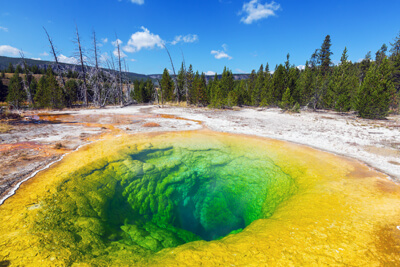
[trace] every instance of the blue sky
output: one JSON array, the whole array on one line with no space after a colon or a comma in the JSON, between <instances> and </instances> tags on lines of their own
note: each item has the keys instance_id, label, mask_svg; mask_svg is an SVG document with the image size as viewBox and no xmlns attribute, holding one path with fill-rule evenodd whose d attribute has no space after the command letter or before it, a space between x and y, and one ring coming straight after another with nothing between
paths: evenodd
<instances>
[{"instance_id":1,"label":"blue sky","mask_svg":"<svg viewBox=\"0 0 400 267\"><path fill-rule=\"evenodd\" d=\"M145 74L161 73L165 67L171 69L168 56L161 44L165 43L169 49L177 70L180 66L183 51L187 65L192 64L194 69L211 74L214 72L221 73L225 65L235 73L248 72L268 62L271 69L286 60L286 54L290 53L291 64L303 65L313 52L320 47L326 35L331 35L333 56L335 62L339 61L343 48L347 46L350 61L359 61L369 50L374 55L384 42L388 45L400 33L400 0L371 0L339 0L334 1L298 0L278 0L274 2L262 0L175 0L168 1L142 0L109 0L105 1L83 0L23 0L7 1L3 0L0 4L0 55L18 57L18 50L23 50L26 57L50 60L48 43L42 27L47 29L57 48L62 61L71 62L75 47L73 41L77 24L84 45L89 52L93 28L101 44L100 50L104 58L110 57L115 49L116 34L121 42L121 47L130 71Z\"/></svg>"}]
</instances>

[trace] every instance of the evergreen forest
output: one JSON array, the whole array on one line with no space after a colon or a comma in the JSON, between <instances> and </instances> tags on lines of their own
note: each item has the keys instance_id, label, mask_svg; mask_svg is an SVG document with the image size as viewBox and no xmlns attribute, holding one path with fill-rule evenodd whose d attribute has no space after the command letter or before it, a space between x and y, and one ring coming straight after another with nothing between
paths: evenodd
<instances>
[{"instance_id":1,"label":"evergreen forest","mask_svg":"<svg viewBox=\"0 0 400 267\"><path fill-rule=\"evenodd\" d=\"M369 51L360 62L348 61L349 51L344 47L339 64L334 65L332 61L331 38L327 35L320 46L305 63L304 68L299 68L290 63L290 55L287 54L285 62L272 68L266 63L250 73L247 79L236 80L231 70L225 67L221 75L216 74L211 78L194 70L192 64L187 68L183 61L177 74L170 74L166 67L160 79L141 79L133 80L127 77L122 70L123 60L120 56L110 60L105 68L100 68L95 54L92 65L82 61L77 64L78 68L61 69L58 64L56 53L54 66L42 70L35 66L27 66L22 55L20 64L15 66L10 63L8 68L2 70L0 78L0 102L6 102L10 108L19 109L27 106L37 108L59 108L91 105L99 107L107 105L123 105L135 103L161 103L184 102L190 105L217 108L229 108L234 106L275 107L297 112L303 107L314 109L328 109L340 112L356 111L360 117L374 119L383 119L390 113L399 113L400 85L400 33L388 47L385 43L374 55Z\"/></svg>"}]
</instances>

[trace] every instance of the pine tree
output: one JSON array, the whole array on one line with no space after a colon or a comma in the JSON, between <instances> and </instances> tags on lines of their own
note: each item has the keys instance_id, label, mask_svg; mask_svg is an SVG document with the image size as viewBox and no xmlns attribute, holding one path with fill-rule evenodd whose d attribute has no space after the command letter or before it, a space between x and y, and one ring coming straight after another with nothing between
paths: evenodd
<instances>
[{"instance_id":1,"label":"pine tree","mask_svg":"<svg viewBox=\"0 0 400 267\"><path fill-rule=\"evenodd\" d=\"M165 67L161 80L161 85L162 95L164 99L162 100L169 102L167 101L172 101L175 99L174 96L173 92L174 90L174 84L170 75L169 74L168 70Z\"/></svg>"},{"instance_id":2,"label":"pine tree","mask_svg":"<svg viewBox=\"0 0 400 267\"><path fill-rule=\"evenodd\" d=\"M391 47L390 51L392 54L392 56L396 56L400 54L400 34L399 32L398 36L395 37L394 42L395 43L391 43L389 44L393 47Z\"/></svg>"},{"instance_id":3,"label":"pine tree","mask_svg":"<svg viewBox=\"0 0 400 267\"><path fill-rule=\"evenodd\" d=\"M275 71L272 77L272 97L270 105L271 104L279 104L285 91L286 91L285 84L285 70L284 66L281 64L275 68Z\"/></svg>"},{"instance_id":4,"label":"pine tree","mask_svg":"<svg viewBox=\"0 0 400 267\"><path fill-rule=\"evenodd\" d=\"M38 88L34 97L35 105L42 108L47 107L50 105L50 92L48 92L48 88L46 78L47 77L43 76L39 79L38 84Z\"/></svg>"},{"instance_id":5,"label":"pine tree","mask_svg":"<svg viewBox=\"0 0 400 267\"><path fill-rule=\"evenodd\" d=\"M347 49L346 46L342 54L341 61L340 65L336 67L332 79L331 89L332 95L332 108L339 112L348 111L352 108L353 98L355 94L354 90L357 88L357 77L353 74L355 74L351 67L352 67L351 63L348 60Z\"/></svg>"},{"instance_id":6,"label":"pine tree","mask_svg":"<svg viewBox=\"0 0 400 267\"><path fill-rule=\"evenodd\" d=\"M331 45L331 42L330 35L326 35L325 39L318 54L318 63L320 64L320 68L321 74L323 77L329 74L330 72L330 67L332 64L331 59L331 55L333 55L333 54L330 49Z\"/></svg>"},{"instance_id":7,"label":"pine tree","mask_svg":"<svg viewBox=\"0 0 400 267\"><path fill-rule=\"evenodd\" d=\"M305 106L311 103L315 88L315 78L313 69L310 66L309 62L307 61L305 65L305 69L304 70L300 75L297 85L297 91L299 92L300 96L299 100L298 101L300 104Z\"/></svg>"},{"instance_id":8,"label":"pine tree","mask_svg":"<svg viewBox=\"0 0 400 267\"><path fill-rule=\"evenodd\" d=\"M203 72L200 77L197 92L198 104L202 106L206 106L209 104L208 97L207 86L205 73Z\"/></svg>"},{"instance_id":9,"label":"pine tree","mask_svg":"<svg viewBox=\"0 0 400 267\"><path fill-rule=\"evenodd\" d=\"M269 64L267 63L265 70L264 84L263 85L261 92L261 101L260 106L266 106L272 103L271 84L271 76L269 72Z\"/></svg>"},{"instance_id":10,"label":"pine tree","mask_svg":"<svg viewBox=\"0 0 400 267\"><path fill-rule=\"evenodd\" d=\"M371 51L369 51L365 56L365 58L361 61L360 66L359 82L360 84L361 85L365 78L371 64Z\"/></svg>"},{"instance_id":11,"label":"pine tree","mask_svg":"<svg viewBox=\"0 0 400 267\"><path fill-rule=\"evenodd\" d=\"M7 73L14 73L15 71L15 69L11 62L10 61L8 68L7 69Z\"/></svg>"},{"instance_id":12,"label":"pine tree","mask_svg":"<svg viewBox=\"0 0 400 267\"><path fill-rule=\"evenodd\" d=\"M376 64L380 65L384 59L385 57L386 59L386 53L388 48L386 44L383 44L379 50L377 51L375 55L377 56L375 58Z\"/></svg>"},{"instance_id":13,"label":"pine tree","mask_svg":"<svg viewBox=\"0 0 400 267\"><path fill-rule=\"evenodd\" d=\"M178 89L179 99L182 101L186 101L186 86L185 82L186 78L185 79L186 72L185 74L184 64L182 63L181 67L178 73L177 78Z\"/></svg>"},{"instance_id":14,"label":"pine tree","mask_svg":"<svg viewBox=\"0 0 400 267\"><path fill-rule=\"evenodd\" d=\"M263 89L264 85L265 76L264 72L264 68L263 65L261 65L257 73L257 77L256 81L255 86L252 93L252 105L257 106L259 106L261 102L261 93Z\"/></svg>"},{"instance_id":15,"label":"pine tree","mask_svg":"<svg viewBox=\"0 0 400 267\"><path fill-rule=\"evenodd\" d=\"M186 83L187 89L187 93L188 91L187 98L187 104L192 104L192 100L193 100L192 94L194 93L193 90L194 74L192 65L190 65L186 74L186 79L187 85Z\"/></svg>"},{"instance_id":16,"label":"pine tree","mask_svg":"<svg viewBox=\"0 0 400 267\"><path fill-rule=\"evenodd\" d=\"M36 106L44 108L44 107L55 108L61 108L65 106L66 102L66 97L68 100L68 96L66 96L59 84L51 68L48 68L46 75L42 76L39 80L38 84L38 88L34 98L35 100Z\"/></svg>"},{"instance_id":17,"label":"pine tree","mask_svg":"<svg viewBox=\"0 0 400 267\"><path fill-rule=\"evenodd\" d=\"M0 81L0 102L5 102L6 100L6 99L8 92L7 88L3 83L1 78Z\"/></svg>"},{"instance_id":18,"label":"pine tree","mask_svg":"<svg viewBox=\"0 0 400 267\"><path fill-rule=\"evenodd\" d=\"M391 46L390 52L392 53L390 57L392 77L391 78L396 90L395 90L394 94L391 98L391 100L390 107L394 110L400 110L399 101L400 103L400 32L399 35L394 39L395 43L391 43L392 48Z\"/></svg>"},{"instance_id":19,"label":"pine tree","mask_svg":"<svg viewBox=\"0 0 400 267\"><path fill-rule=\"evenodd\" d=\"M294 102L292 96L291 98L290 89L288 86L287 89L286 88L285 92L282 97L282 101L280 103L280 107L285 110L286 110L290 109L293 105Z\"/></svg>"},{"instance_id":20,"label":"pine tree","mask_svg":"<svg viewBox=\"0 0 400 267\"><path fill-rule=\"evenodd\" d=\"M225 67L222 74L220 82L219 80L219 85L220 89L221 99L218 99L222 106L225 106L227 103L227 99L229 92L231 92L234 88L234 80L233 75L231 71Z\"/></svg>"},{"instance_id":21,"label":"pine tree","mask_svg":"<svg viewBox=\"0 0 400 267\"><path fill-rule=\"evenodd\" d=\"M79 90L78 85L75 79L68 79L70 80L66 81L64 89L65 91L65 100L66 106L70 107L72 106L74 102L78 101L78 95L77 97ZM100 99L102 99L101 96Z\"/></svg>"},{"instance_id":22,"label":"pine tree","mask_svg":"<svg viewBox=\"0 0 400 267\"><path fill-rule=\"evenodd\" d=\"M48 88L48 92L50 93L50 106L48 107L55 108L61 108L65 106L65 102L64 93L57 80L51 68L49 68L46 75L47 84Z\"/></svg>"},{"instance_id":23,"label":"pine tree","mask_svg":"<svg viewBox=\"0 0 400 267\"><path fill-rule=\"evenodd\" d=\"M360 116L364 118L375 119L382 119L386 117L389 111L389 104L390 98L394 90L394 86L390 78L390 69L388 59L384 58L379 66L374 62L367 73L366 77L357 94L357 110Z\"/></svg>"},{"instance_id":24,"label":"pine tree","mask_svg":"<svg viewBox=\"0 0 400 267\"><path fill-rule=\"evenodd\" d=\"M26 98L25 91L24 91L22 83L23 83L22 79L17 71L15 71L14 74L10 80L8 91L7 100L8 104L13 107L18 109L23 106L22 105Z\"/></svg>"},{"instance_id":25,"label":"pine tree","mask_svg":"<svg viewBox=\"0 0 400 267\"><path fill-rule=\"evenodd\" d=\"M21 66L21 65L18 64L15 70L16 71L20 74L24 73L23 72L23 70Z\"/></svg>"},{"instance_id":26,"label":"pine tree","mask_svg":"<svg viewBox=\"0 0 400 267\"><path fill-rule=\"evenodd\" d=\"M191 95L192 96L191 101L192 104L199 104L199 93L201 85L200 75L198 71L196 71L193 82L193 91Z\"/></svg>"}]
</instances>

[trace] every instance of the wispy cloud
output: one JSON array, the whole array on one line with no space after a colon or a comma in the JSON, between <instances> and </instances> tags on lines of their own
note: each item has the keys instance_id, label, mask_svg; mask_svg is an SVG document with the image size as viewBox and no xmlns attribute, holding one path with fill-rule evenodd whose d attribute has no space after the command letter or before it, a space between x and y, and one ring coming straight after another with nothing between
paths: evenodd
<instances>
[{"instance_id":1,"label":"wispy cloud","mask_svg":"<svg viewBox=\"0 0 400 267\"><path fill-rule=\"evenodd\" d=\"M135 4L142 5L144 4L144 0L130 0L130 2Z\"/></svg>"},{"instance_id":2,"label":"wispy cloud","mask_svg":"<svg viewBox=\"0 0 400 267\"><path fill-rule=\"evenodd\" d=\"M30 59L37 60L41 60L41 58L32 58Z\"/></svg>"},{"instance_id":3,"label":"wispy cloud","mask_svg":"<svg viewBox=\"0 0 400 267\"><path fill-rule=\"evenodd\" d=\"M233 58L227 54L228 46L225 44L222 45L223 50L212 50L211 53L216 59L221 59L226 58L230 60Z\"/></svg>"},{"instance_id":4,"label":"wispy cloud","mask_svg":"<svg viewBox=\"0 0 400 267\"><path fill-rule=\"evenodd\" d=\"M123 58L127 57L127 56L121 49L119 53L121 58ZM118 57L118 50L116 47L113 52L113 55L116 57Z\"/></svg>"},{"instance_id":5,"label":"wispy cloud","mask_svg":"<svg viewBox=\"0 0 400 267\"><path fill-rule=\"evenodd\" d=\"M131 37L128 41L127 45L122 48L126 52L131 53L140 51L142 49L153 49L157 47L163 48L163 44L165 43L160 37L160 36L152 33L146 28L142 26L142 28L141 26L142 31L139 31L131 35Z\"/></svg>"},{"instance_id":6,"label":"wispy cloud","mask_svg":"<svg viewBox=\"0 0 400 267\"><path fill-rule=\"evenodd\" d=\"M238 73L244 73L242 74L246 73L246 72L238 68L234 70Z\"/></svg>"},{"instance_id":7,"label":"wispy cloud","mask_svg":"<svg viewBox=\"0 0 400 267\"><path fill-rule=\"evenodd\" d=\"M194 34L187 34L189 35L181 36L183 35L175 36L175 37L173 41L170 43L173 45L175 45L181 42L186 43L193 43L198 41L199 40L198 35Z\"/></svg>"},{"instance_id":8,"label":"wispy cloud","mask_svg":"<svg viewBox=\"0 0 400 267\"><path fill-rule=\"evenodd\" d=\"M0 26L0 30L5 31L3 32L8 32L8 28Z\"/></svg>"},{"instance_id":9,"label":"wispy cloud","mask_svg":"<svg viewBox=\"0 0 400 267\"><path fill-rule=\"evenodd\" d=\"M127 0L130 2L134 4L143 5L144 4L144 0ZM123 0L118 0L120 2Z\"/></svg>"},{"instance_id":10,"label":"wispy cloud","mask_svg":"<svg viewBox=\"0 0 400 267\"><path fill-rule=\"evenodd\" d=\"M102 38L101 40L104 44L108 42L108 38Z\"/></svg>"},{"instance_id":11,"label":"wispy cloud","mask_svg":"<svg viewBox=\"0 0 400 267\"><path fill-rule=\"evenodd\" d=\"M20 52L20 50L11 46L7 45L1 45L0 48L0 56L18 56Z\"/></svg>"},{"instance_id":12,"label":"wispy cloud","mask_svg":"<svg viewBox=\"0 0 400 267\"><path fill-rule=\"evenodd\" d=\"M280 9L280 5L274 2L262 4L260 0L251 0L250 2L244 3L242 9L241 14L244 14L244 18L243 16L240 21L246 24L251 24L256 21L267 18L271 16L276 16L275 11L279 10Z\"/></svg>"},{"instance_id":13,"label":"wispy cloud","mask_svg":"<svg viewBox=\"0 0 400 267\"><path fill-rule=\"evenodd\" d=\"M44 52L39 55L41 56L48 56L50 55L46 52Z\"/></svg>"},{"instance_id":14,"label":"wispy cloud","mask_svg":"<svg viewBox=\"0 0 400 267\"><path fill-rule=\"evenodd\" d=\"M111 42L111 44L115 47L117 47L117 45L122 46L120 45L124 42L119 39L116 40Z\"/></svg>"}]
</instances>

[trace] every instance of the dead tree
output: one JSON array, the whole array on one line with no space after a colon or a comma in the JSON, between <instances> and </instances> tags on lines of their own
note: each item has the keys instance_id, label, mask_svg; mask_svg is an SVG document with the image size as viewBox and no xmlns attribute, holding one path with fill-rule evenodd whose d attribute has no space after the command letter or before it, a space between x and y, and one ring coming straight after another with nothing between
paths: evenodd
<instances>
[{"instance_id":1,"label":"dead tree","mask_svg":"<svg viewBox=\"0 0 400 267\"><path fill-rule=\"evenodd\" d=\"M123 104L123 96L122 79L122 72L121 57L121 53L119 43L119 38L118 40L117 34L115 34L116 38L117 50L118 59L119 73L118 77L120 90L119 91L119 100L121 107Z\"/></svg>"},{"instance_id":2,"label":"dead tree","mask_svg":"<svg viewBox=\"0 0 400 267\"><path fill-rule=\"evenodd\" d=\"M34 104L33 99L31 87L32 77L32 73L29 71L28 66L25 59L24 54L21 50L20 52L20 56L24 66L25 78L24 82L23 83L24 89L26 93L29 104L33 105Z\"/></svg>"},{"instance_id":3,"label":"dead tree","mask_svg":"<svg viewBox=\"0 0 400 267\"><path fill-rule=\"evenodd\" d=\"M44 30L47 36L48 40L50 44L51 54L53 55L56 66L56 70L57 76L61 79L64 89L65 87L65 83L60 66L58 59L58 52L57 52L52 40L45 27L43 27Z\"/></svg>"},{"instance_id":4,"label":"dead tree","mask_svg":"<svg viewBox=\"0 0 400 267\"><path fill-rule=\"evenodd\" d=\"M92 38L93 44L92 52L93 54L93 58L94 62L92 62L94 66L94 67L89 69L89 81L91 81L91 86L93 89L93 102L95 106L101 106L102 100L102 93L101 95L102 90L101 71L99 67L98 52L99 50L95 31L93 30Z\"/></svg>"},{"instance_id":5,"label":"dead tree","mask_svg":"<svg viewBox=\"0 0 400 267\"><path fill-rule=\"evenodd\" d=\"M177 77L174 66L171 56L168 49L164 43L163 46L165 48L170 60L174 76L173 75L174 85L174 94L176 95L178 103L180 101L179 94L179 90L180 92L181 88L179 88L177 81Z\"/></svg>"},{"instance_id":6,"label":"dead tree","mask_svg":"<svg viewBox=\"0 0 400 267\"><path fill-rule=\"evenodd\" d=\"M80 35L79 34L77 24L76 27L76 38L74 41L77 45L78 47L76 57L78 57L78 62L81 68L82 77L83 81L83 93L85 106L88 106L88 94L87 90L88 86L87 87L86 72L85 63L83 49L81 43Z\"/></svg>"},{"instance_id":7,"label":"dead tree","mask_svg":"<svg viewBox=\"0 0 400 267\"><path fill-rule=\"evenodd\" d=\"M181 49L183 64L183 70L184 74L183 72L184 78L184 87L183 89L185 93L187 106L189 105L189 93L187 83L187 74L185 60L184 55L182 50Z\"/></svg>"}]
</instances>

